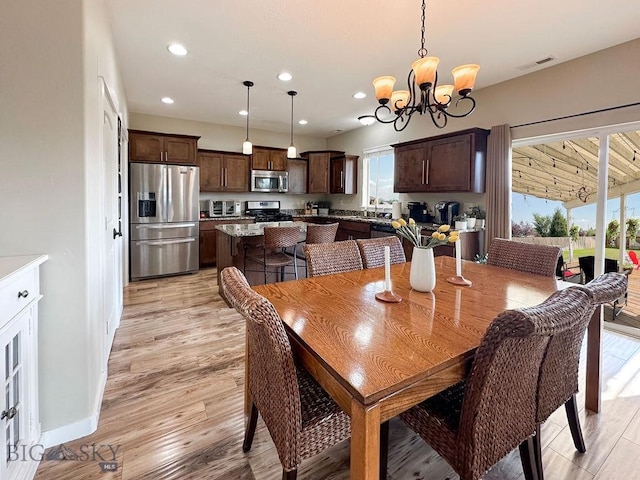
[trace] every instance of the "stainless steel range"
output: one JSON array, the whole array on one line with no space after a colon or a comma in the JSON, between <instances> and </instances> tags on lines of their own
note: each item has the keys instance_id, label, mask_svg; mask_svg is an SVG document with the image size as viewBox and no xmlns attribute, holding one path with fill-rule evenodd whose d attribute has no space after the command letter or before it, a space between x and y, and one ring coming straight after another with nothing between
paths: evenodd
<instances>
[{"instance_id":1,"label":"stainless steel range","mask_svg":"<svg viewBox=\"0 0 640 480\"><path fill-rule=\"evenodd\" d=\"M246 201L246 215L254 216L256 222L273 222L292 221L293 217L289 214L280 213L280 201Z\"/></svg>"}]
</instances>

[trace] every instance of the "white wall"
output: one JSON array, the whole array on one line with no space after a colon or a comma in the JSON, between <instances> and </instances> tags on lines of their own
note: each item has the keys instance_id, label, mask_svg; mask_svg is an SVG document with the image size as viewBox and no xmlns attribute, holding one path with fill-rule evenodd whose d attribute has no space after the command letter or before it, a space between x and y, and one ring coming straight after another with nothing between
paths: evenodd
<instances>
[{"instance_id":1,"label":"white wall","mask_svg":"<svg viewBox=\"0 0 640 480\"><path fill-rule=\"evenodd\" d=\"M92 209L96 203L94 177L98 160L97 72L106 77L118 94L125 114L124 96L113 56L108 25L101 0L3 1L0 18L0 103L2 110L0 117L0 198L3 207L0 211L0 255L47 253L51 259L40 268L43 297L40 307L39 375L41 420L44 434L85 420L93 414L98 393L96 373L95 327L100 321L102 312L91 309L97 293L93 252L97 234Z\"/></svg>"},{"instance_id":2,"label":"white wall","mask_svg":"<svg viewBox=\"0 0 640 480\"><path fill-rule=\"evenodd\" d=\"M476 111L468 117L461 119L452 119L445 130L436 129L428 116L413 118L405 131L396 133L391 125L376 124L351 131L329 138L326 145L330 149L342 150L361 155L363 149L423 138L473 127L489 128L502 124L516 125L601 109L640 101L636 79L640 78L640 38L636 40L480 90L474 93L477 103ZM512 129L512 138L522 138L640 120L640 106L606 113L547 123L535 126ZM484 195L413 194L409 195L400 194L402 201L420 200L429 202L430 206L437 200L452 200L484 204ZM352 205L357 208L359 198L354 198Z\"/></svg>"}]
</instances>

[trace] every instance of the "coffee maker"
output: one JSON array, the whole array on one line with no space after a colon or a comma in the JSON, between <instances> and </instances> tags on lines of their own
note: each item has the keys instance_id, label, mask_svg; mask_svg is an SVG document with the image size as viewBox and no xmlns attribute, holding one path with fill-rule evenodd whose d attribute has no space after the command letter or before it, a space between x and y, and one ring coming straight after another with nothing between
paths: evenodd
<instances>
[{"instance_id":1,"label":"coffee maker","mask_svg":"<svg viewBox=\"0 0 640 480\"><path fill-rule=\"evenodd\" d=\"M419 223L428 223L432 222L433 218L429 213L428 204L424 202L408 202L407 207L409 211L409 216L414 220Z\"/></svg>"},{"instance_id":2,"label":"coffee maker","mask_svg":"<svg viewBox=\"0 0 640 480\"><path fill-rule=\"evenodd\" d=\"M434 223L442 225L453 225L453 218L458 215L459 211L459 203L451 201L442 201L435 204L434 210L435 216Z\"/></svg>"}]
</instances>

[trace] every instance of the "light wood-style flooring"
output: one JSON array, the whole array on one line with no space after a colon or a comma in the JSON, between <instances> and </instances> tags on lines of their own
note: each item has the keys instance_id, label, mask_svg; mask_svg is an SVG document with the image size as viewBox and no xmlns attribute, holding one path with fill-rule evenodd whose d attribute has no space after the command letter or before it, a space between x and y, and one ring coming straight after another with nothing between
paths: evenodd
<instances>
[{"instance_id":1,"label":"light wood-style flooring","mask_svg":"<svg viewBox=\"0 0 640 480\"><path fill-rule=\"evenodd\" d=\"M89 436L46 451L71 458L80 453L83 445L96 445L101 455L91 459L42 460L36 479L151 479L278 480L282 477L279 460L264 424L260 420L251 453L244 454L241 449L243 431L244 319L228 308L218 295L215 269L208 269L194 275L132 283L125 291L125 309L110 358L108 378L97 431ZM607 480L636 478L640 469L640 342L613 333L605 333L603 412L598 415L580 412L588 451L582 455L574 450L563 409L556 412L543 427L543 458L547 480ZM391 423L389 467L389 480L441 480L458 478L447 464L397 419ZM298 478L302 480L349 480L349 446L347 441L303 463ZM484 478L493 480L519 480L523 478L517 449L491 470ZM114 459L106 445L116 450L117 472L102 473L98 462Z\"/></svg>"}]
</instances>

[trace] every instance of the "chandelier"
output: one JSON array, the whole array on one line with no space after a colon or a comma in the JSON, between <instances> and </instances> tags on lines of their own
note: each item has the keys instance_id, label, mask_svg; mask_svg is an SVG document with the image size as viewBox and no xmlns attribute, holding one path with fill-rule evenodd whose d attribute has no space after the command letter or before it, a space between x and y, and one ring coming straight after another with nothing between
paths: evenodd
<instances>
[{"instance_id":1,"label":"chandelier","mask_svg":"<svg viewBox=\"0 0 640 480\"><path fill-rule=\"evenodd\" d=\"M436 127L445 128L449 117L458 118L466 117L474 111L477 102L469 95L473 89L477 73L480 67L474 64L461 65L452 70L455 85L438 85L438 77L437 68L439 61L439 57L428 57L425 45L425 0L422 0L422 8L421 47L418 51L419 59L413 62L407 81L409 86L407 90L393 90L396 79L391 76L380 76L373 81L376 97L380 105L376 109L374 115L366 116L386 124L392 123L396 131L401 131L406 128L413 114L417 112L421 115L428 113ZM449 111L452 101L452 95L454 90L461 96L454 102L455 113Z\"/></svg>"}]
</instances>

